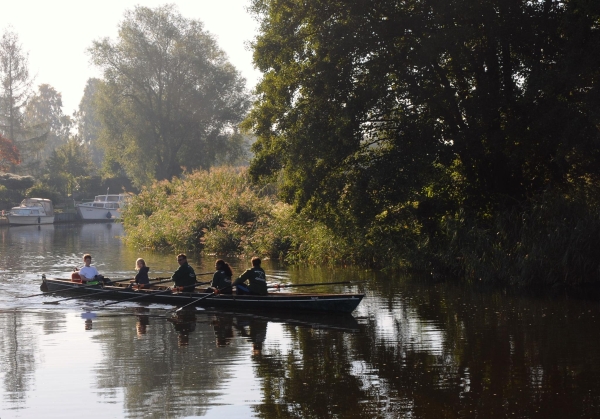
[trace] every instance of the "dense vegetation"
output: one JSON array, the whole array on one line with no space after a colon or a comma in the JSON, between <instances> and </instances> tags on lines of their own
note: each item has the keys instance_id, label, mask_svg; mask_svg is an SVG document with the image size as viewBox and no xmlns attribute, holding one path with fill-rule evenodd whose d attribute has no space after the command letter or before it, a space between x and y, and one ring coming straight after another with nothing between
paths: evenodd
<instances>
[{"instance_id":1,"label":"dense vegetation","mask_svg":"<svg viewBox=\"0 0 600 419\"><path fill-rule=\"evenodd\" d=\"M209 171L197 171L169 181L160 181L138 194L124 212L123 221L127 234L125 239L127 243L138 248L171 249L178 251L201 251L207 254L238 256L258 255L279 258L291 263L323 263L356 262L350 249L322 224L308 219L294 212L291 206L277 201L267 190L259 190L251 185L245 169L216 168Z\"/></svg>"},{"instance_id":2,"label":"dense vegetation","mask_svg":"<svg viewBox=\"0 0 600 419\"><path fill-rule=\"evenodd\" d=\"M600 280L600 247L592 245L599 238L597 189L600 173L600 87L600 3L583 0L554 1L495 0L343 1L253 0L252 9L261 23L260 32L253 45L255 62L264 75L257 88L258 98L245 125L258 136L250 172L254 182L278 182L282 198L304 214L325 223L355 249L362 248L363 260L389 266L405 258L414 266L470 279L525 284L577 283Z\"/></svg>"}]
</instances>

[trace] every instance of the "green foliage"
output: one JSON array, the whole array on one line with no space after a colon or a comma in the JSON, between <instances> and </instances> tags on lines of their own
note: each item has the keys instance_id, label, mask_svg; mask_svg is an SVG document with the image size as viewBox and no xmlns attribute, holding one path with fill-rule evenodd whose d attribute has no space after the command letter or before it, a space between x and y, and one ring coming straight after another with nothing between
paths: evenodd
<instances>
[{"instance_id":1,"label":"green foliage","mask_svg":"<svg viewBox=\"0 0 600 419\"><path fill-rule=\"evenodd\" d=\"M29 162L29 167L34 166L41 167L43 162L50 156L53 151L67 142L72 122L69 116L63 114L62 107L62 95L51 86L47 84L41 84L38 89L27 102L24 113L24 124L29 130L37 135L46 134L44 144L41 148L36 150L31 156L33 161Z\"/></svg>"},{"instance_id":2,"label":"green foliage","mask_svg":"<svg viewBox=\"0 0 600 419\"><path fill-rule=\"evenodd\" d=\"M9 209L11 206L11 194L9 190L3 185L0 184L0 209Z\"/></svg>"},{"instance_id":3,"label":"green foliage","mask_svg":"<svg viewBox=\"0 0 600 419\"><path fill-rule=\"evenodd\" d=\"M239 137L231 134L244 116L249 104L244 81L210 34L204 30L201 21L184 19L171 4L153 9L139 6L127 12L119 30L119 37L115 43L107 39L96 41L90 49L92 61L104 71L104 81L97 86L96 98L93 103L94 113L103 123L99 138L109 164L122 168L137 186L150 185L153 180L169 179L182 173L185 169L208 168L218 162L232 161L240 157Z\"/></svg>"},{"instance_id":4,"label":"green foliage","mask_svg":"<svg viewBox=\"0 0 600 419\"><path fill-rule=\"evenodd\" d=\"M260 33L253 44L255 64L265 74L257 87L257 100L243 127L258 136L249 172L254 182L277 183L281 197L298 211L327 224L367 265L396 266L409 262L411 266L465 274L477 259L492 273L506 261L490 250L481 256L477 246L495 250L487 230L516 211L524 214L531 202L541 202L548 193L571 196L573 208L578 206L574 192L586 184L600 183L600 103L597 86L600 82L600 3L580 0L560 2L437 0L410 2L364 0L354 2L311 0L253 0L251 9L260 21ZM527 270L521 260L520 281L540 282L532 276L544 263ZM563 233L563 248L568 241L571 254L587 241ZM551 214L559 221L572 210L557 205ZM562 271L583 261L568 256ZM457 242L448 240L452 231L463 240ZM449 220L467 220L453 229ZM522 243L520 234L507 236ZM524 229L522 234L528 237L533 231ZM466 258L469 251L478 257Z\"/></svg>"},{"instance_id":5,"label":"green foliage","mask_svg":"<svg viewBox=\"0 0 600 419\"><path fill-rule=\"evenodd\" d=\"M76 114L76 122L79 140L86 146L90 153L92 161L96 167L101 167L104 159L104 153L98 140L100 135L101 127L101 123L98 108L95 103L99 86L102 80L91 78L87 81L85 89Z\"/></svg>"},{"instance_id":6,"label":"green foliage","mask_svg":"<svg viewBox=\"0 0 600 419\"><path fill-rule=\"evenodd\" d=\"M22 116L22 111L30 92L31 84L31 80L29 76L28 61L28 54L23 49L17 34L9 29L6 29L0 39L0 131L12 141L17 141L23 125Z\"/></svg>"},{"instance_id":7,"label":"green foliage","mask_svg":"<svg viewBox=\"0 0 600 419\"><path fill-rule=\"evenodd\" d=\"M0 185L4 186L10 190L24 191L29 188L33 186L35 182L34 178L30 176L21 176L9 173L0 173Z\"/></svg>"},{"instance_id":8,"label":"green foliage","mask_svg":"<svg viewBox=\"0 0 600 419\"><path fill-rule=\"evenodd\" d=\"M39 182L33 186L26 191L26 197L35 198L43 198L50 199L55 205L62 200L62 194L55 188Z\"/></svg>"},{"instance_id":9,"label":"green foliage","mask_svg":"<svg viewBox=\"0 0 600 419\"><path fill-rule=\"evenodd\" d=\"M445 233L444 239L436 244L445 244L430 251L430 268L444 267L469 280L490 284L507 284L515 286L573 286L600 281L600 248L597 243L600 236L600 204L597 187L565 194L557 193L546 193L523 203L520 207L494 215L487 223L475 223L458 213L455 217L447 217L442 223Z\"/></svg>"},{"instance_id":10,"label":"green foliage","mask_svg":"<svg viewBox=\"0 0 600 419\"><path fill-rule=\"evenodd\" d=\"M46 173L43 179L47 185L55 190L61 191L66 196L71 195L81 187L79 181L88 178L95 169L86 147L80 144L77 139L71 138L64 145L53 151L46 164Z\"/></svg>"},{"instance_id":11,"label":"green foliage","mask_svg":"<svg viewBox=\"0 0 600 419\"><path fill-rule=\"evenodd\" d=\"M305 217L294 212L291 206L275 201L272 196L259 193L250 185L245 169L218 168L207 171L199 171L168 181L157 182L150 188L146 188L134 198L124 211L122 219L126 232L125 240L130 245L143 248L168 248L177 251L201 250L205 253L231 256L246 255L259 255L265 257L280 258L291 263L343 263L353 260L347 245L322 224L310 221Z\"/></svg>"}]
</instances>

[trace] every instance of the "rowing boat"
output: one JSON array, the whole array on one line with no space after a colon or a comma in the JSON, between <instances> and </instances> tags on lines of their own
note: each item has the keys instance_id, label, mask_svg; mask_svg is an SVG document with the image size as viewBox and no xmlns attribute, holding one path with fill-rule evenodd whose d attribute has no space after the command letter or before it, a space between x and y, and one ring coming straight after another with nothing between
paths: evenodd
<instances>
[{"instance_id":1,"label":"rowing boat","mask_svg":"<svg viewBox=\"0 0 600 419\"><path fill-rule=\"evenodd\" d=\"M62 291L66 293L74 293L85 294L86 297L113 300L121 300L145 296L139 299L139 302L165 304L179 306L187 305L193 302L194 306L233 310L274 311L328 312L337 313L350 313L355 310L365 294L350 294L292 293L280 292L270 293L264 296L252 295L219 294L210 296L205 292L199 290L195 292L169 292L166 286L153 286L149 289L135 290L122 283L115 283L107 285L100 284L91 286L72 282L68 279L54 278L47 278L43 276L41 290L45 292L51 292Z\"/></svg>"}]
</instances>

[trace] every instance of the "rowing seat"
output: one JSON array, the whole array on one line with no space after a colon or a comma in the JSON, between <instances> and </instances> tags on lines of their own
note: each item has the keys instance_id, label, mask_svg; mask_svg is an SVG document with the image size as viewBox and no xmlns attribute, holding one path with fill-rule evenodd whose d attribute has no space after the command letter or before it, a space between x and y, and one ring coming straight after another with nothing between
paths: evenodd
<instances>
[{"instance_id":1,"label":"rowing seat","mask_svg":"<svg viewBox=\"0 0 600 419\"><path fill-rule=\"evenodd\" d=\"M77 272L73 272L71 275L71 281L74 282L78 283L82 283L82 280L80 274Z\"/></svg>"}]
</instances>

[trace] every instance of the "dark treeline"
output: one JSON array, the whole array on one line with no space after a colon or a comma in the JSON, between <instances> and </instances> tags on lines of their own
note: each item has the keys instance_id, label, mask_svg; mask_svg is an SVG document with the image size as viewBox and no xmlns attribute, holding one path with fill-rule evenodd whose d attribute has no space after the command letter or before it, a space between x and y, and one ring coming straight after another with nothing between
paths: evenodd
<instances>
[{"instance_id":1,"label":"dark treeline","mask_svg":"<svg viewBox=\"0 0 600 419\"><path fill-rule=\"evenodd\" d=\"M257 136L250 173L255 182L277 182L282 198L302 212L325 223L359 252L361 262L382 267L407 265L445 275L512 284L576 284L600 280L600 226L598 197L600 121L600 3L595 1L453 0L373 0L343 1L253 0L251 10L260 21L260 32L253 44L255 63L264 75L256 90L258 99L245 123Z\"/></svg>"}]
</instances>

